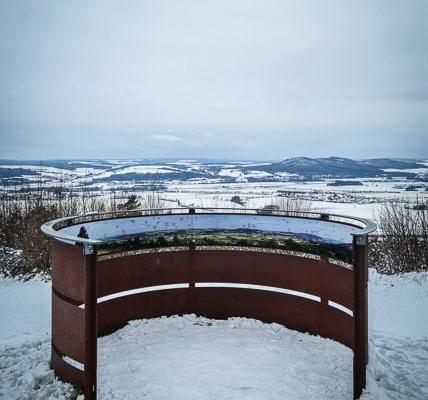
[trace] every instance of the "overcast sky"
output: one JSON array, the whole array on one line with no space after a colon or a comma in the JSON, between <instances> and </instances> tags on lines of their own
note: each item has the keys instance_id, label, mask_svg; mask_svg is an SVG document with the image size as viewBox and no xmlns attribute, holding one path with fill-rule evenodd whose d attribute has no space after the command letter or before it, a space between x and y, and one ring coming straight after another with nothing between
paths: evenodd
<instances>
[{"instance_id":1,"label":"overcast sky","mask_svg":"<svg viewBox=\"0 0 428 400\"><path fill-rule=\"evenodd\" d=\"M137 0L72 0L0 0L0 158L40 159L67 158L141 158L164 157L278 160L296 156L322 157L335 155L354 158L389 157L428 157L428 0Z\"/></svg>"}]
</instances>

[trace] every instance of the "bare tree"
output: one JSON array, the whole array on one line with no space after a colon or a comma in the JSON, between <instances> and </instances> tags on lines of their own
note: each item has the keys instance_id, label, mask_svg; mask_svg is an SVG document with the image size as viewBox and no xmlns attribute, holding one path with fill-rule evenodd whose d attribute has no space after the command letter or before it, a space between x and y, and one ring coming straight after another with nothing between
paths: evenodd
<instances>
[{"instance_id":1,"label":"bare tree","mask_svg":"<svg viewBox=\"0 0 428 400\"><path fill-rule=\"evenodd\" d=\"M141 203L141 208L147 210L157 210L165 208L165 204L158 191L151 191L146 193L146 195L142 198Z\"/></svg>"}]
</instances>

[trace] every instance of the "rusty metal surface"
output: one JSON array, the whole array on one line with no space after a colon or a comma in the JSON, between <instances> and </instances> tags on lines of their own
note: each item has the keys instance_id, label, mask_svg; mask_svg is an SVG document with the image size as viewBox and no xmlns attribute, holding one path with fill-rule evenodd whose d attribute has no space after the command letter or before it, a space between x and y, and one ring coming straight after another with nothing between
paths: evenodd
<instances>
[{"instance_id":1,"label":"rusty metal surface","mask_svg":"<svg viewBox=\"0 0 428 400\"><path fill-rule=\"evenodd\" d=\"M368 254L367 239L362 246L358 238L355 237L353 246L354 258L354 291L355 301L354 334L357 345L354 352L354 366L353 370L354 378L354 398L357 399L361 394L363 389L366 385L366 367L368 360Z\"/></svg>"},{"instance_id":2,"label":"rusty metal surface","mask_svg":"<svg viewBox=\"0 0 428 400\"><path fill-rule=\"evenodd\" d=\"M129 320L145 318L152 318L162 316L180 315L189 313L191 309L189 306L189 293L188 289L180 288L182 289L174 289L141 293L115 299L102 303L98 305L98 323L99 335L103 335L108 334L123 326Z\"/></svg>"},{"instance_id":3,"label":"rusty metal surface","mask_svg":"<svg viewBox=\"0 0 428 400\"><path fill-rule=\"evenodd\" d=\"M325 261L274 253L218 250L196 251L182 251L141 254L102 261L98 263L97 292L99 297L122 291L143 287L178 283L199 282L222 282L263 285L305 292L341 304L352 311L354 306L353 287L353 272L337 265L329 263Z\"/></svg>"},{"instance_id":4,"label":"rusty metal surface","mask_svg":"<svg viewBox=\"0 0 428 400\"><path fill-rule=\"evenodd\" d=\"M72 304L59 297L53 290L52 295L52 341L55 346L61 353L66 355L79 362L84 363L84 310L75 305Z\"/></svg>"},{"instance_id":5,"label":"rusty metal surface","mask_svg":"<svg viewBox=\"0 0 428 400\"><path fill-rule=\"evenodd\" d=\"M97 296L101 297L109 294L142 287L178 283L186 283L190 281L189 251L175 251L173 252L164 252L141 254L110 259L97 262Z\"/></svg>"},{"instance_id":6,"label":"rusty metal surface","mask_svg":"<svg viewBox=\"0 0 428 400\"><path fill-rule=\"evenodd\" d=\"M60 380L71 383L79 387L83 387L84 377L84 371L81 370L71 365L63 360L62 355L53 345L51 351L51 366Z\"/></svg>"},{"instance_id":7,"label":"rusty metal surface","mask_svg":"<svg viewBox=\"0 0 428 400\"><path fill-rule=\"evenodd\" d=\"M354 330L353 317L323 303L300 297L262 290L247 289L227 287L201 287L197 288L161 290L136 294L107 301L98 305L99 335L108 334L123 326L128 320L163 316L180 315L192 313L210 318L221 319L238 316L258 319L268 323L277 322L289 328L303 332L307 332L336 340L353 349L354 345Z\"/></svg>"},{"instance_id":8,"label":"rusty metal surface","mask_svg":"<svg viewBox=\"0 0 428 400\"><path fill-rule=\"evenodd\" d=\"M84 263L85 273L85 307L84 311L85 315L84 322L84 364L85 368L84 381L84 387L83 387L85 399L92 400L96 400L97 396L96 386L97 360L97 304L96 283L96 269L97 256L95 252L89 252L85 257Z\"/></svg>"},{"instance_id":9,"label":"rusty metal surface","mask_svg":"<svg viewBox=\"0 0 428 400\"><path fill-rule=\"evenodd\" d=\"M352 310L353 306L353 299L352 294L353 284L352 271L333 264L329 264L325 261L288 255L265 252L248 252L244 250L239 252L233 251L195 251L193 257L193 264L194 282L228 282L269 286L293 290L307 293L339 303Z\"/></svg>"},{"instance_id":10,"label":"rusty metal surface","mask_svg":"<svg viewBox=\"0 0 428 400\"><path fill-rule=\"evenodd\" d=\"M331 300L354 310L354 272L326 261L273 253L218 250L187 250L183 251L148 253L97 261L94 255L90 266L96 269L96 276L86 289L95 293L95 285L98 297L132 289L162 285L188 283L191 287L185 288L151 291L113 299L98 304L95 316L86 318L97 321L97 335L111 333L133 319L193 313L212 318L225 318L236 316L255 318L265 322L278 322L291 329L316 334L336 340L355 350L354 317L328 305L326 301ZM66 298L58 296L54 291L52 297L53 304L52 335L53 343L61 353L83 363L92 364L92 373L96 367L96 360L89 363L84 343L84 310L68 302ZM261 290L226 287L194 287L198 282L235 283L267 286L294 290L321 297L321 302L287 294ZM57 374L67 380L77 372L62 360L55 359L52 364ZM85 265L85 258L74 252L62 252L66 255L65 274L57 273L56 280L70 277L69 268L77 258ZM87 399L95 399L96 393L90 390ZM64 265L62 258L57 256L56 261L61 261L54 269ZM85 344L88 351L96 345ZM85 279L79 284L85 288ZM83 386L93 388L96 386L87 384Z\"/></svg>"},{"instance_id":11,"label":"rusty metal surface","mask_svg":"<svg viewBox=\"0 0 428 400\"><path fill-rule=\"evenodd\" d=\"M258 290L248 290L228 288L198 288L166 290L138 294L104 302L98 305L99 333L105 334L124 324L128 319L147 318L163 315L194 313L215 318L225 318L233 316L245 316L255 318L268 322L277 322L296 330L310 332L337 340L354 349L354 333L353 318L341 311L326 304L329 299L352 310L354 301L353 296L353 272L342 267L319 260L271 253L241 252L221 250L195 251L190 250L179 252L165 252L136 255L118 259L106 260L98 263L98 286L99 296L134 288L179 283L217 282L259 285L296 290L323 298L323 303L295 296Z\"/></svg>"},{"instance_id":12,"label":"rusty metal surface","mask_svg":"<svg viewBox=\"0 0 428 400\"><path fill-rule=\"evenodd\" d=\"M258 319L267 323L277 322L289 328L303 332L307 332L336 340L353 349L353 328L352 317L336 309L319 302L304 298L280 293L260 290L223 288L196 288L194 296L194 312L198 315L202 315L212 318L224 319L233 316L240 316Z\"/></svg>"},{"instance_id":13,"label":"rusty metal surface","mask_svg":"<svg viewBox=\"0 0 428 400\"><path fill-rule=\"evenodd\" d=\"M53 239L51 243L52 269L52 285L56 291L67 297L74 299L83 303L84 301L84 258L82 246L75 246Z\"/></svg>"}]
</instances>

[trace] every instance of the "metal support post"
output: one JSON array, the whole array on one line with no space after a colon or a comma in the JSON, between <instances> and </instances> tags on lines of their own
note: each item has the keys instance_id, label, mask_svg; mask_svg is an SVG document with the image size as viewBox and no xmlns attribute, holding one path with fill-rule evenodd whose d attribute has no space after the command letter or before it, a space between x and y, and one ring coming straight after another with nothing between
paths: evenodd
<instances>
[{"instance_id":1,"label":"metal support post","mask_svg":"<svg viewBox=\"0 0 428 400\"><path fill-rule=\"evenodd\" d=\"M362 393L362 389L366 386L366 367L368 360L368 291L367 287L368 283L368 252L367 235L355 235L353 241L353 246L354 288L354 331L355 335L354 356L354 399L358 399Z\"/></svg>"},{"instance_id":2,"label":"metal support post","mask_svg":"<svg viewBox=\"0 0 428 400\"><path fill-rule=\"evenodd\" d=\"M85 340L84 344L85 348L84 365L84 396L85 400L96 400L97 390L96 386L97 374L97 304L96 281L96 249L94 245L88 244L84 244L85 264Z\"/></svg>"}]
</instances>

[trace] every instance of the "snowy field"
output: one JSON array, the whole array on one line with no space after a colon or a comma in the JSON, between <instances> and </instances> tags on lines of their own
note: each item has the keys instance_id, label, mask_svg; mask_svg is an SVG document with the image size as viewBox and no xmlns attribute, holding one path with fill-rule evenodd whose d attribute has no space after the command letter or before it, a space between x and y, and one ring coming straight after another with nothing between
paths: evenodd
<instances>
[{"instance_id":1,"label":"snowy field","mask_svg":"<svg viewBox=\"0 0 428 400\"><path fill-rule=\"evenodd\" d=\"M346 179L347 183L339 186L335 185L336 179L332 178L312 181L298 181L290 179L290 173L278 172L273 175L264 172L254 163L254 170L241 169L242 165L251 166L247 163L225 164L218 163L206 164L193 160L182 160L171 163L166 161L149 165L136 165L132 160L99 160L97 161L74 161L76 168L60 168L52 166L8 164L0 165L0 169L19 170L18 177L25 178L25 185L21 187L15 183L21 180L17 178L8 186L4 186L0 181L0 193L8 189L20 190L37 189L42 181L46 188L65 185L75 193L89 195L93 198L109 202L114 191L118 203L125 202L128 194L134 194L140 199L147 197L147 187L159 186L157 190L165 207L234 208L242 207L256 209L278 202L284 194L292 194L311 203L313 210L326 213L335 213L366 218L375 218L382 205L391 200L409 200L412 204L416 202L423 203L428 201L428 186L424 183L428 173L428 160L420 163L426 168L396 170L397 176L390 177L360 178ZM189 179L182 179L180 173L193 171L203 176ZM418 179L410 179L399 175L404 172L419 173ZM231 201L234 196L240 196L243 206ZM154 181L149 177L154 174L159 175L159 180ZM252 183L252 178L263 179Z\"/></svg>"},{"instance_id":2,"label":"snowy field","mask_svg":"<svg viewBox=\"0 0 428 400\"><path fill-rule=\"evenodd\" d=\"M233 318L226 321L209 320L192 316L133 321L121 330L99 340L98 353L98 396L100 400L133 399L259 399L324 399L337 400L352 399L352 351L334 341L289 330L277 324L264 324L258 321L244 318ZM414 273L398 276L382 276L371 269L369 283L369 362L367 370L367 387L360 400L428 400L428 273ZM57 380L49 367L50 349L50 283L37 280L22 282L1 278L0 283L0 399L16 400L66 400L72 392L72 387Z\"/></svg>"}]
</instances>

